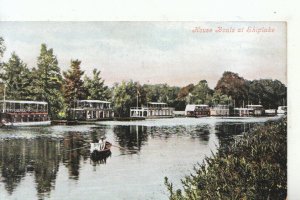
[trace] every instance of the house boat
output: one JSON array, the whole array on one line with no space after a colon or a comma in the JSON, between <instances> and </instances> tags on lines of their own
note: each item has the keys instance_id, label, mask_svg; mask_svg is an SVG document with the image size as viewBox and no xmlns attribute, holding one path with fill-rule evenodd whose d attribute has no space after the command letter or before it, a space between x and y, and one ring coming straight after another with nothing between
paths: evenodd
<instances>
[{"instance_id":1,"label":"house boat","mask_svg":"<svg viewBox=\"0 0 300 200\"><path fill-rule=\"evenodd\" d=\"M190 104L186 105L185 111L185 115L189 117L202 117L209 116L210 114L210 109L208 105L204 104L199 104L197 105L193 104Z\"/></svg>"},{"instance_id":2,"label":"house boat","mask_svg":"<svg viewBox=\"0 0 300 200\"><path fill-rule=\"evenodd\" d=\"M210 108L210 116L229 116L230 114L229 106L227 105L217 105Z\"/></svg>"},{"instance_id":3,"label":"house boat","mask_svg":"<svg viewBox=\"0 0 300 200\"><path fill-rule=\"evenodd\" d=\"M287 113L287 106L279 106L277 110L277 114L280 115L286 115Z\"/></svg>"},{"instance_id":4,"label":"house boat","mask_svg":"<svg viewBox=\"0 0 300 200\"><path fill-rule=\"evenodd\" d=\"M34 101L25 101L7 100L3 100L1 101L0 102L1 111L0 120L1 118L0 124L3 126L30 126L49 125L52 123L51 122L48 115L48 103L46 102Z\"/></svg>"},{"instance_id":5,"label":"house boat","mask_svg":"<svg viewBox=\"0 0 300 200\"><path fill-rule=\"evenodd\" d=\"M143 107L134 107L130 108L130 117L145 118L165 118L174 117L174 108L170 107L169 106L168 108L166 103L156 102L149 102L146 107L142 106Z\"/></svg>"},{"instance_id":6,"label":"house boat","mask_svg":"<svg viewBox=\"0 0 300 200\"><path fill-rule=\"evenodd\" d=\"M93 120L95 121L100 120L111 119L114 117L114 113L112 108L111 106L111 102L98 100L77 100L75 108L71 108L69 111L70 117L76 120L84 121Z\"/></svg>"},{"instance_id":7,"label":"house boat","mask_svg":"<svg viewBox=\"0 0 300 200\"><path fill-rule=\"evenodd\" d=\"M263 116L265 114L264 109L262 105L246 105L246 107L244 108L234 108L234 115L237 116Z\"/></svg>"}]
</instances>

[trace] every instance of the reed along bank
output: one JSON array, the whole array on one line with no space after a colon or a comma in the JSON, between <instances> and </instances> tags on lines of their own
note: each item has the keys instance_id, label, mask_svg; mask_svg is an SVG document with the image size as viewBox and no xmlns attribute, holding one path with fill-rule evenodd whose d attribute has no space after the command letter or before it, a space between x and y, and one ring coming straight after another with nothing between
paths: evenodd
<instances>
[{"instance_id":1,"label":"reed along bank","mask_svg":"<svg viewBox=\"0 0 300 200\"><path fill-rule=\"evenodd\" d=\"M169 192L169 199L173 200L214 199L285 199L287 196L287 121L286 117L274 122L269 122L262 126L259 126L251 131L237 138L228 145L220 146L218 150L212 157L206 158L203 163L197 165L192 173L181 180L183 189L176 189L172 183L165 176L165 184Z\"/></svg>"}]
</instances>

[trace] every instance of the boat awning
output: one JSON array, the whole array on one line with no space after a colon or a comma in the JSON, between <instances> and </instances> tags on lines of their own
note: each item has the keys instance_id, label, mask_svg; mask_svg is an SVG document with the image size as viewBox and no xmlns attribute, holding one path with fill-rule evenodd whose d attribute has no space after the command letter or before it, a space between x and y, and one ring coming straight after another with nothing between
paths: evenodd
<instances>
[{"instance_id":1,"label":"boat awning","mask_svg":"<svg viewBox=\"0 0 300 200\"><path fill-rule=\"evenodd\" d=\"M93 103L112 103L108 101L96 100L78 100L78 102L82 102Z\"/></svg>"},{"instance_id":2,"label":"boat awning","mask_svg":"<svg viewBox=\"0 0 300 200\"><path fill-rule=\"evenodd\" d=\"M1 100L0 103L5 103L3 102L7 103L11 103L24 104L36 104L45 105L49 104L47 102L39 101L29 101L15 100Z\"/></svg>"}]
</instances>

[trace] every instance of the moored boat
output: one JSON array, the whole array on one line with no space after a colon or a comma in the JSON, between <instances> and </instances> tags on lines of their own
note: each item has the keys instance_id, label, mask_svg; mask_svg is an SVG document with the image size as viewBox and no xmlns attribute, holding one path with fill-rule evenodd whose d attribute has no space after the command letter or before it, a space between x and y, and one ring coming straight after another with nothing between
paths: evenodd
<instances>
[{"instance_id":1,"label":"moored boat","mask_svg":"<svg viewBox=\"0 0 300 200\"><path fill-rule=\"evenodd\" d=\"M105 141L105 145L104 148L103 148L101 143L89 143L91 144L90 151L90 156L93 161L99 161L103 160L106 161L106 158L110 156L111 154L110 147L111 149L112 144L109 142Z\"/></svg>"},{"instance_id":2,"label":"moored boat","mask_svg":"<svg viewBox=\"0 0 300 200\"><path fill-rule=\"evenodd\" d=\"M48 104L47 102L35 101L26 101L8 100L7 100L0 101L1 112L0 115L0 122L2 126L42 126L49 125L52 123L51 122L48 115Z\"/></svg>"}]
</instances>

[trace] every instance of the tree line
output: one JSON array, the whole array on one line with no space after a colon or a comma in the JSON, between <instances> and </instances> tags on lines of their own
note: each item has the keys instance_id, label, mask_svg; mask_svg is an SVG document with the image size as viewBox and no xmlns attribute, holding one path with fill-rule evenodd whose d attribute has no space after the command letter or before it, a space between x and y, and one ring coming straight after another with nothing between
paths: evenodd
<instances>
[{"instance_id":1,"label":"tree line","mask_svg":"<svg viewBox=\"0 0 300 200\"><path fill-rule=\"evenodd\" d=\"M101 71L95 68L91 76L87 76L81 68L81 61L77 59L70 61L70 65L68 71L61 71L57 59L52 48L48 48L46 44L41 44L40 53L37 59L37 66L31 68L26 65L15 52L12 52L10 57L7 62L2 61L3 55L6 49L3 38L0 36L0 96L2 100L4 87L6 87L6 99L46 101L49 105L49 113L52 119L67 118L68 109L74 107L76 100L83 99L111 100L116 116L129 116L130 107L147 105L147 102L164 102L178 110L184 110L187 104L207 104L211 106L219 104L225 104L239 107L248 104L260 104L267 108L276 108L280 105L286 104L287 92L287 88L281 81L269 79L247 80L240 76L236 73L225 71L214 89L210 89L206 80L201 80L196 84L190 84L184 87L170 86L167 84L141 84L135 81L123 81L120 83L116 83L111 87L106 86L101 76Z\"/></svg>"}]
</instances>

